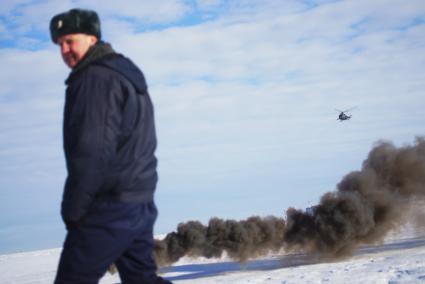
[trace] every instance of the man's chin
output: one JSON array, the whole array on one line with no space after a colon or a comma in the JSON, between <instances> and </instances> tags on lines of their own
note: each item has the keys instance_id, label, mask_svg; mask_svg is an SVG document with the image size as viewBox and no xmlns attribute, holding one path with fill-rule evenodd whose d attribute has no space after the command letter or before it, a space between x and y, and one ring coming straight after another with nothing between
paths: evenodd
<instances>
[{"instance_id":1,"label":"man's chin","mask_svg":"<svg viewBox=\"0 0 425 284\"><path fill-rule=\"evenodd\" d=\"M77 63L73 61L73 62L67 64L70 69L71 67L71 69L75 67L77 64Z\"/></svg>"},{"instance_id":2,"label":"man's chin","mask_svg":"<svg viewBox=\"0 0 425 284\"><path fill-rule=\"evenodd\" d=\"M72 59L64 59L65 64L70 68L72 69L73 68L77 65L77 61Z\"/></svg>"}]
</instances>

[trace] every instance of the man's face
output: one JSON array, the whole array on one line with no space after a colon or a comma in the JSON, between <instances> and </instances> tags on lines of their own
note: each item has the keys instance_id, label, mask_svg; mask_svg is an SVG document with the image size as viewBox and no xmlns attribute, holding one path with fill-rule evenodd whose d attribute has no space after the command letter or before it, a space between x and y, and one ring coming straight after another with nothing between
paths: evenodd
<instances>
[{"instance_id":1,"label":"man's face","mask_svg":"<svg viewBox=\"0 0 425 284\"><path fill-rule=\"evenodd\" d=\"M60 48L62 57L66 65L71 68L74 68L81 59L82 59L92 45L93 46L97 41L97 39L95 36L84 34L67 34L69 35L64 35L58 38L57 43Z\"/></svg>"}]
</instances>

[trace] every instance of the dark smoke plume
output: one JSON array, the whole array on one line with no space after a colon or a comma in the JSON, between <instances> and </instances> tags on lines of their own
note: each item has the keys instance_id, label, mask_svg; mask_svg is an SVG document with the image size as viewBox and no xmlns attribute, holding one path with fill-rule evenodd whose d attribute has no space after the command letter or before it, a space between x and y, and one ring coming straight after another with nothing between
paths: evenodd
<instances>
[{"instance_id":1,"label":"dark smoke plume","mask_svg":"<svg viewBox=\"0 0 425 284\"><path fill-rule=\"evenodd\" d=\"M287 210L287 226L284 239L285 247L291 248L298 247L308 251L330 256L343 256L351 253L359 244L374 243L381 241L389 231L401 225L405 218L417 201L425 199L425 140L418 137L414 145L398 148L387 142L381 142L370 152L368 157L363 163L362 170L349 173L337 186L337 191L328 193L322 196L319 205L315 206L310 214L294 209Z\"/></svg>"},{"instance_id":2,"label":"dark smoke plume","mask_svg":"<svg viewBox=\"0 0 425 284\"><path fill-rule=\"evenodd\" d=\"M224 220L212 218L207 226L195 221L180 224L175 232L170 233L162 240L156 240L155 256L159 265L171 264L183 256L220 257L224 251L232 258L241 261L284 249L288 251L299 250L325 257L338 257L348 255L359 245L381 242L388 232L402 224L415 203L425 198L425 138L417 138L414 145L397 148L388 142L380 142L373 148L364 162L361 170L352 172L345 176L337 186L337 190L323 195L319 204L306 211L289 208L286 213L286 218L269 217L265 218L253 217L242 221Z\"/></svg>"},{"instance_id":3,"label":"dark smoke plume","mask_svg":"<svg viewBox=\"0 0 425 284\"><path fill-rule=\"evenodd\" d=\"M186 255L195 257L202 256L209 258L213 257L217 258L221 257L224 251L232 258L240 261L244 261L252 257L264 255L270 251L276 251L281 249L283 241L285 224L283 218L271 217L264 218L256 217L251 217L244 221L224 220L214 218L210 220L207 227L196 221L178 224L177 232L170 233L161 241L156 241L155 257L159 265L166 265L175 262L180 258Z\"/></svg>"}]
</instances>

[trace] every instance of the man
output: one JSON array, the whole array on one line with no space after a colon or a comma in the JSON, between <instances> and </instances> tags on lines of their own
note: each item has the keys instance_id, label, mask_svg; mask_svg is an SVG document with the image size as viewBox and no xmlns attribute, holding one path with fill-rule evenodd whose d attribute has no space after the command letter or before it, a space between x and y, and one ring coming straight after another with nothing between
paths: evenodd
<instances>
[{"instance_id":1,"label":"man","mask_svg":"<svg viewBox=\"0 0 425 284\"><path fill-rule=\"evenodd\" d=\"M156 265L153 258L154 243L153 236L153 226L157 216L157 211L154 201L154 193L157 181L157 161L154 154L156 143L153 108L142 72L128 59L122 55L115 53L111 46L101 40L100 21L95 11L73 9L53 17L50 23L51 40L59 46L63 60L72 69L67 81L63 128L64 148L68 174L64 190L61 213L67 229L67 234L60 260L55 283L97 283L111 264L115 263L123 283L171 283L156 275Z\"/></svg>"}]
</instances>

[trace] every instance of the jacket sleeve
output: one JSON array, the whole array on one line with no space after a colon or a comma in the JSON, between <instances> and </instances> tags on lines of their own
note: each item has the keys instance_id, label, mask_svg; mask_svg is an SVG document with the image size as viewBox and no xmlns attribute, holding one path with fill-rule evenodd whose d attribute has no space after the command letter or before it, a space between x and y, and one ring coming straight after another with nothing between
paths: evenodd
<instances>
[{"instance_id":1,"label":"jacket sleeve","mask_svg":"<svg viewBox=\"0 0 425 284\"><path fill-rule=\"evenodd\" d=\"M62 216L65 223L76 222L80 221L86 214L94 198L100 189L106 173L109 160L115 151L121 116L118 93L120 93L119 85L115 80L111 80L104 74L87 70L84 75L67 94L67 100L65 108L64 133L64 144L68 175L66 180L62 204Z\"/></svg>"}]
</instances>

